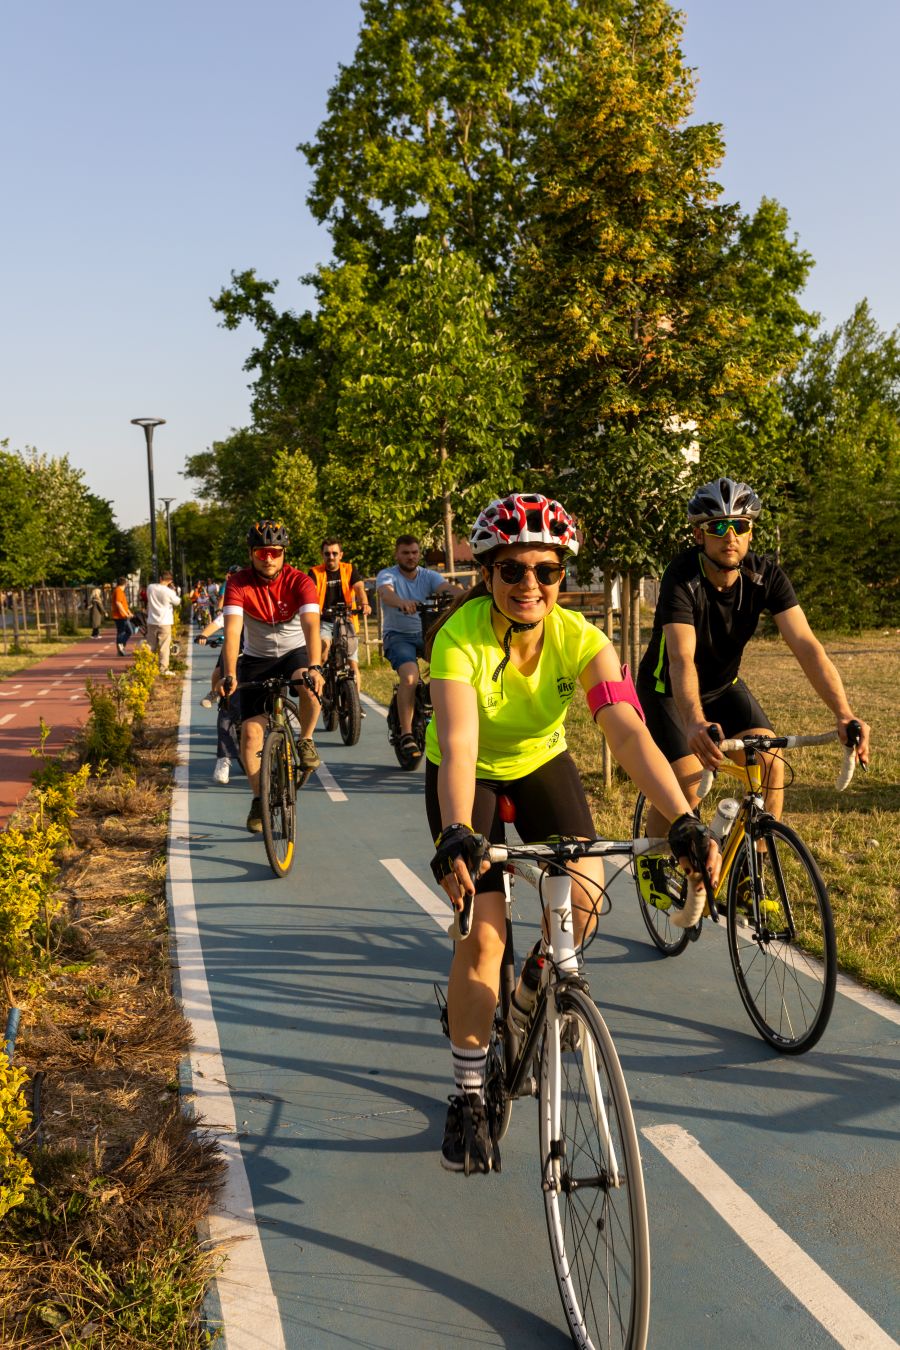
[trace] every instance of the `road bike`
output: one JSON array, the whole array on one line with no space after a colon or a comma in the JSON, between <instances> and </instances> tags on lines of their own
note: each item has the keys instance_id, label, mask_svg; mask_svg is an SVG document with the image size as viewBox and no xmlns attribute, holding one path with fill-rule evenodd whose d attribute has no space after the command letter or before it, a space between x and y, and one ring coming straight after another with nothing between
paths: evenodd
<instances>
[{"instance_id":1,"label":"road bike","mask_svg":"<svg viewBox=\"0 0 900 1350\"><path fill-rule=\"evenodd\" d=\"M401 768L407 771L415 769L424 758L425 738L428 724L433 715L428 682L420 673L415 689L411 733L418 753L412 753L405 747L400 725L398 702L400 685L399 681L395 684L387 715L388 738ZM422 620L424 634L437 617L454 603L456 596L445 594L416 604L416 609Z\"/></svg>"},{"instance_id":2,"label":"road bike","mask_svg":"<svg viewBox=\"0 0 900 1350\"><path fill-rule=\"evenodd\" d=\"M351 617L362 612L350 608L342 601L333 606L332 635L323 669L324 686L321 697L321 707L324 728L331 733L337 725L344 745L355 745L359 740L362 721L362 712L354 668L349 656L348 639L352 632Z\"/></svg>"},{"instance_id":3,"label":"road bike","mask_svg":"<svg viewBox=\"0 0 900 1350\"><path fill-rule=\"evenodd\" d=\"M839 739L835 731L820 734L791 736L758 735L720 741L722 752L744 751L745 763L723 762L717 773L742 785L743 793L732 822L721 841L722 869L717 887L708 889L706 909L712 921L719 923L719 906L725 907L727 947L741 999L757 1031L773 1048L788 1054L804 1053L817 1043L827 1026L835 995L837 959L833 920L828 892L813 856L796 831L765 811L762 752L823 744ZM666 956L679 955L700 933L703 921L684 931L671 923L671 914L683 906L687 885L672 863L660 858L651 902L643 895L637 863L635 877L640 912L654 945ZM852 722L836 787L843 791L853 776L860 727ZM647 802L640 793L633 816L633 836L640 838L646 830ZM701 803L709 794L717 774L705 769L697 792Z\"/></svg>"},{"instance_id":4,"label":"road bike","mask_svg":"<svg viewBox=\"0 0 900 1350\"><path fill-rule=\"evenodd\" d=\"M562 839L539 844L489 846L485 855L492 861L506 864L506 941L501 970L499 996L488 1049L485 1089L486 1112L493 1143L507 1132L514 1100L529 1096L538 1097L540 1182L555 1276L572 1341L584 1350L643 1350L648 1334L651 1283L649 1233L639 1142L625 1081L610 1032L592 998L573 938L570 867L584 857L625 857L669 847L665 840L638 839L623 841ZM517 978L511 911L513 870L538 888L545 924L544 961L535 1003L521 1031L508 1016ZM469 935L472 896L448 932L458 941ZM444 1033L450 1035L443 991L436 986Z\"/></svg>"},{"instance_id":5,"label":"road bike","mask_svg":"<svg viewBox=\"0 0 900 1350\"><path fill-rule=\"evenodd\" d=\"M259 793L263 837L268 860L274 874L280 878L288 874L296 858L297 820L296 796L309 776L309 771L301 768L299 752L301 718L299 709L286 695L285 691L303 683L315 697L315 687L307 674L293 680L278 676L240 683L240 689L258 688L266 692L267 720L260 760L260 778Z\"/></svg>"}]
</instances>

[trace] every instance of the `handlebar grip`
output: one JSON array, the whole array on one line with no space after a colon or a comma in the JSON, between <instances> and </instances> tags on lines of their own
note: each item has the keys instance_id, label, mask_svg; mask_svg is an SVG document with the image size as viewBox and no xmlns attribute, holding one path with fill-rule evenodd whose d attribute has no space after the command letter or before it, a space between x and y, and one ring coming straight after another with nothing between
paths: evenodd
<instances>
[{"instance_id":1,"label":"handlebar grip","mask_svg":"<svg viewBox=\"0 0 900 1350\"><path fill-rule=\"evenodd\" d=\"M856 764L856 750L855 745L849 744L844 747L844 754L842 764L836 779L836 790L841 791L845 790L853 778Z\"/></svg>"},{"instance_id":2,"label":"handlebar grip","mask_svg":"<svg viewBox=\"0 0 900 1350\"><path fill-rule=\"evenodd\" d=\"M461 911L454 911L453 921L447 931L449 937L454 941L461 941L466 939L470 934L474 898L474 894L466 894L463 898L463 907Z\"/></svg>"}]
</instances>

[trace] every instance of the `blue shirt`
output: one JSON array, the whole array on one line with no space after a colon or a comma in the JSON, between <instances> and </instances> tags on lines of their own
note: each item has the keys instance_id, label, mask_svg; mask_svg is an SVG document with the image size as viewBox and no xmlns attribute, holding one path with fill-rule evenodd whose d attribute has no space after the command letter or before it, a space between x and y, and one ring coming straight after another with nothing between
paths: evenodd
<instances>
[{"instance_id":1,"label":"blue shirt","mask_svg":"<svg viewBox=\"0 0 900 1350\"><path fill-rule=\"evenodd\" d=\"M392 589L398 599L422 602L430 598L445 584L447 579L440 573L419 567L412 579L402 572L398 564L381 570L376 577L376 591L385 586ZM383 634L396 633L418 638L422 635L421 617L418 613L408 614L387 605L382 605Z\"/></svg>"}]
</instances>

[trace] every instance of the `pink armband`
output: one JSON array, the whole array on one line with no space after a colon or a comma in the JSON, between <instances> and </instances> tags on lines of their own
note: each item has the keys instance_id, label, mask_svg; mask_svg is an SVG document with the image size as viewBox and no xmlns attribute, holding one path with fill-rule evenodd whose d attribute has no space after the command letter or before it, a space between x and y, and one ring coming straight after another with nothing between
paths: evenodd
<instances>
[{"instance_id":1,"label":"pink armband","mask_svg":"<svg viewBox=\"0 0 900 1350\"><path fill-rule=\"evenodd\" d=\"M608 706L618 703L628 703L636 710L642 721L646 724L646 718L640 703L635 686L627 665L622 665L623 678L618 682L602 681L597 683L587 692L587 701L592 717L596 716L597 712Z\"/></svg>"}]
</instances>

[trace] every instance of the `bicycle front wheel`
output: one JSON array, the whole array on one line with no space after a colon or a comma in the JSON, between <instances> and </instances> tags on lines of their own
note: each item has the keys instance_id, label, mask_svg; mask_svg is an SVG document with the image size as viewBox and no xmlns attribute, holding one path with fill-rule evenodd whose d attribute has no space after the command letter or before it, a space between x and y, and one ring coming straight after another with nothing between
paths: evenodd
<instances>
[{"instance_id":1,"label":"bicycle front wheel","mask_svg":"<svg viewBox=\"0 0 900 1350\"><path fill-rule=\"evenodd\" d=\"M295 855L296 825L296 783L291 748L287 734L282 728L276 727L269 731L264 742L261 760L260 787L260 802L264 842L269 863L276 876L283 877L290 871Z\"/></svg>"},{"instance_id":2,"label":"bicycle front wheel","mask_svg":"<svg viewBox=\"0 0 900 1350\"><path fill-rule=\"evenodd\" d=\"M341 681L337 688L337 713L339 728L342 740L345 745L355 745L359 740L361 728L361 708L358 690L353 679L349 678Z\"/></svg>"},{"instance_id":3,"label":"bicycle front wheel","mask_svg":"<svg viewBox=\"0 0 900 1350\"><path fill-rule=\"evenodd\" d=\"M682 930L671 923L671 914L674 910L674 897L682 898L686 882L683 874L672 859L639 857L634 859L634 877L640 913L651 939L660 951L667 956L681 954L691 937L690 931ZM647 836L646 818L650 808L643 793L639 793L633 817L632 838L639 839Z\"/></svg>"},{"instance_id":4,"label":"bicycle front wheel","mask_svg":"<svg viewBox=\"0 0 900 1350\"><path fill-rule=\"evenodd\" d=\"M834 1002L837 960L833 921L827 890L812 855L793 828L771 818L754 829L755 843L748 841L732 868L728 891L727 930L729 952L740 995L754 1026L767 1042L782 1053L803 1053L816 1044L825 1030ZM757 847L759 894L753 898L747 848Z\"/></svg>"},{"instance_id":5,"label":"bicycle front wheel","mask_svg":"<svg viewBox=\"0 0 900 1350\"><path fill-rule=\"evenodd\" d=\"M563 989L556 995L561 1018L559 1038L549 1021L545 1032L540 1067L540 1149L544 1203L554 1270L572 1340L585 1350L642 1350L647 1341L650 1299L650 1262L649 1231L638 1140L624 1078L610 1033L590 997L579 989Z\"/></svg>"}]
</instances>

